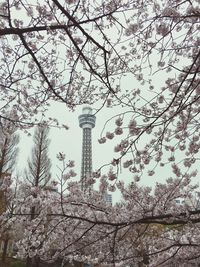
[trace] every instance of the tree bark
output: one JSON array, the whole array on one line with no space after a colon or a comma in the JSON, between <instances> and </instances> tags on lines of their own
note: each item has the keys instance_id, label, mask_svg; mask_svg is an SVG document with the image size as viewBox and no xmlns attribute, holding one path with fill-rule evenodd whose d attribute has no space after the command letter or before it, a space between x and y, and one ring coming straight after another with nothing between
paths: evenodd
<instances>
[{"instance_id":1,"label":"tree bark","mask_svg":"<svg viewBox=\"0 0 200 267\"><path fill-rule=\"evenodd\" d=\"M4 241L3 247L2 258L2 262L5 263L6 262L7 252L9 239L7 237Z\"/></svg>"}]
</instances>

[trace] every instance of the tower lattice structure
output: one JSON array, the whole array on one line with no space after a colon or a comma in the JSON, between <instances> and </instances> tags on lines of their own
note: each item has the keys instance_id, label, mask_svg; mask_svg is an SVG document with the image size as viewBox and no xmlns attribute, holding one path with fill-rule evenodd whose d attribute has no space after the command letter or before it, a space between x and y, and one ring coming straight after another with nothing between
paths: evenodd
<instances>
[{"instance_id":1,"label":"tower lattice structure","mask_svg":"<svg viewBox=\"0 0 200 267\"><path fill-rule=\"evenodd\" d=\"M86 192L90 191L91 187L88 182L88 179L90 179L92 172L92 130L95 126L96 119L95 115L92 114L92 108L90 107L84 107L82 111L82 114L78 117L79 121L79 126L83 129L82 148L82 155L81 174L81 184L82 190Z\"/></svg>"}]
</instances>

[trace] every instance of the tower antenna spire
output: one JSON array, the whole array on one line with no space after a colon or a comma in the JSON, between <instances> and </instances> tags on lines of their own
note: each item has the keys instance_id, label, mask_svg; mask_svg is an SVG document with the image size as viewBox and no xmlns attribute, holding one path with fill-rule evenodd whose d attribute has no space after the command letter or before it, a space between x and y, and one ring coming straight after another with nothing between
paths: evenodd
<instances>
[{"instance_id":1,"label":"tower antenna spire","mask_svg":"<svg viewBox=\"0 0 200 267\"><path fill-rule=\"evenodd\" d=\"M79 126L83 129L82 148L82 154L81 175L81 187L84 192L89 192L91 188L91 185L89 185L88 181L91 177L92 173L92 130L95 126L96 119L95 115L92 114L92 108L88 106L87 106L82 109L82 114L78 117L79 121Z\"/></svg>"}]
</instances>

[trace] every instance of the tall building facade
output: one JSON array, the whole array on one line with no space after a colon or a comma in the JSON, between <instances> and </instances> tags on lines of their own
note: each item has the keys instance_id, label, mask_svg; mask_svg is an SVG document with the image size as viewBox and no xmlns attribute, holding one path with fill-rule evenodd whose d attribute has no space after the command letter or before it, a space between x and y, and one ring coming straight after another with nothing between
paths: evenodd
<instances>
[{"instance_id":1,"label":"tall building facade","mask_svg":"<svg viewBox=\"0 0 200 267\"><path fill-rule=\"evenodd\" d=\"M81 187L84 192L89 192L91 187L88 182L88 179L90 179L92 172L92 130L95 126L96 119L95 115L92 114L92 108L90 107L84 107L82 111L82 114L78 117L79 121L79 125L82 129L83 131L82 144L82 155L81 174Z\"/></svg>"},{"instance_id":2,"label":"tall building facade","mask_svg":"<svg viewBox=\"0 0 200 267\"><path fill-rule=\"evenodd\" d=\"M106 203L112 206L112 194L108 194L106 191L103 195L103 199L105 202Z\"/></svg>"}]
</instances>

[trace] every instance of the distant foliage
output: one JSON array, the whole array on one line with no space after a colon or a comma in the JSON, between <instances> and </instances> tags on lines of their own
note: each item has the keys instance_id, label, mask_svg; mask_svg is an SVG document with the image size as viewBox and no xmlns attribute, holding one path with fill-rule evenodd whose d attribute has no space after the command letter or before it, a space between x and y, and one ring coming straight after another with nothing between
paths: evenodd
<instances>
[{"instance_id":1,"label":"distant foliage","mask_svg":"<svg viewBox=\"0 0 200 267\"><path fill-rule=\"evenodd\" d=\"M46 125L41 125L41 126L36 127L33 139L34 145L32 150L32 154L28 161L28 167L26 170L26 179L30 182L32 186L39 187L43 187L47 186L50 181L51 175L51 161L48 155L48 153L49 145L50 141L48 137L49 129Z\"/></svg>"}]
</instances>

